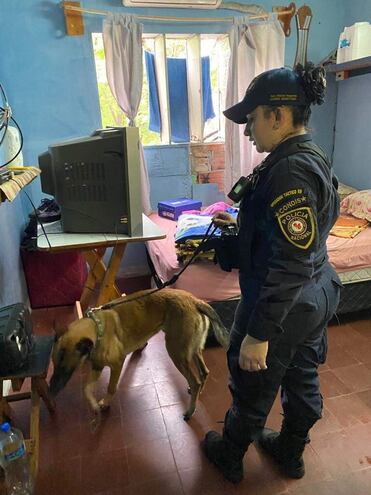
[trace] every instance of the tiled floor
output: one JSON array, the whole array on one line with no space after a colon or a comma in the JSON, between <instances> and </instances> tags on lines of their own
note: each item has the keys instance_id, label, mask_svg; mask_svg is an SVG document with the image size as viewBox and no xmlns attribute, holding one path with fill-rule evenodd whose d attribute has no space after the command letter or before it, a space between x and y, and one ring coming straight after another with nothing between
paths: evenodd
<instances>
[{"instance_id":1,"label":"tiled floor","mask_svg":"<svg viewBox=\"0 0 371 495\"><path fill-rule=\"evenodd\" d=\"M329 327L329 350L327 364L321 368L322 391L325 399L324 417L313 429L312 440L305 453L307 475L301 480L290 480L282 476L272 464L251 445L245 459L245 480L237 487L224 481L214 468L207 463L198 444L209 428L221 430L223 417L230 400L227 385L227 371L224 352L219 348L205 350L205 359L210 370L209 379L194 417L187 424L182 418L188 398L185 381L175 368L166 353L162 335L155 336L144 351L127 359L111 411L106 415L100 428L93 433L89 424L90 417L82 395L83 372L78 372L58 398L56 415L52 417L42 407L40 467L36 495L64 494L69 495L225 495L371 495L371 320L365 319ZM34 311L35 331L39 333L50 332L54 322L57 329L74 317L71 308ZM26 428L29 405L24 401L16 405L16 419L21 427ZM267 425L278 427L281 420L279 404L276 400ZM108 374L104 372L97 393L102 395Z\"/></svg>"}]
</instances>

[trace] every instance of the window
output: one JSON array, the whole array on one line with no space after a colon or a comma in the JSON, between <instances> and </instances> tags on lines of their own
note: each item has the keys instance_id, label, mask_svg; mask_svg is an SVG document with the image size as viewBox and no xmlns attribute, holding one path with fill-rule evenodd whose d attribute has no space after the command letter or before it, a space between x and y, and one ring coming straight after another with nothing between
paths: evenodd
<instances>
[{"instance_id":1,"label":"window","mask_svg":"<svg viewBox=\"0 0 371 495\"><path fill-rule=\"evenodd\" d=\"M136 120L143 145L166 144L184 142L224 142L224 118L222 112L224 108L229 52L229 43L226 35L182 35L144 34L143 39L143 84L142 97ZM116 125L127 125L127 120L111 93L106 76L102 33L92 34L102 121L103 126Z\"/></svg>"}]
</instances>

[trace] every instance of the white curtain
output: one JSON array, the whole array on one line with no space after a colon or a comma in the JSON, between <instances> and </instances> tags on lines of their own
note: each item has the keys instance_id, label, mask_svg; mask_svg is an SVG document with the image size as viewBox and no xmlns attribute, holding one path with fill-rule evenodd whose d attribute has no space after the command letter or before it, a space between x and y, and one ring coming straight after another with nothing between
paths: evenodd
<instances>
[{"instance_id":1,"label":"white curtain","mask_svg":"<svg viewBox=\"0 0 371 495\"><path fill-rule=\"evenodd\" d=\"M111 90L118 104L128 118L130 126L135 126L135 118L137 114L141 98L142 90L143 67L142 46L142 39L143 25L138 22L135 16L118 14L108 14L103 23L103 36L106 64L107 79ZM142 196L142 204L144 213L148 215L151 211L150 202L148 171L145 162L142 144L140 142L140 156Z\"/></svg>"},{"instance_id":2,"label":"white curtain","mask_svg":"<svg viewBox=\"0 0 371 495\"><path fill-rule=\"evenodd\" d=\"M281 25L275 16L271 16L265 21L252 24L248 16L235 18L233 25L229 33L230 47L231 52L230 56L227 88L226 95L226 109L238 102L244 97L247 87L255 76L267 70L284 66L285 37ZM257 153L255 148L249 140L243 134L245 126L236 124L226 119L225 138L225 191L228 192L232 186L242 175L246 176L263 160L265 155Z\"/></svg>"}]
</instances>

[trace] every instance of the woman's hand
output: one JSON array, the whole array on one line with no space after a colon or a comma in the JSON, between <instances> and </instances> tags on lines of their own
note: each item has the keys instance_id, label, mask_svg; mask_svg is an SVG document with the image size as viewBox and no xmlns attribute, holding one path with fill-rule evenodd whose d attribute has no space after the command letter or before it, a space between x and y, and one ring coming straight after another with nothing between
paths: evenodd
<instances>
[{"instance_id":1,"label":"woman's hand","mask_svg":"<svg viewBox=\"0 0 371 495\"><path fill-rule=\"evenodd\" d=\"M224 211L218 211L220 212L216 212L214 216L212 217L212 221L216 226L221 227L225 227L229 225L235 225L236 223L236 219L230 214Z\"/></svg>"},{"instance_id":2,"label":"woman's hand","mask_svg":"<svg viewBox=\"0 0 371 495\"><path fill-rule=\"evenodd\" d=\"M268 341L263 341L259 340L247 335L243 340L241 345L239 359L239 365L241 369L249 371L259 371L267 369L266 361L266 357L268 352Z\"/></svg>"}]
</instances>

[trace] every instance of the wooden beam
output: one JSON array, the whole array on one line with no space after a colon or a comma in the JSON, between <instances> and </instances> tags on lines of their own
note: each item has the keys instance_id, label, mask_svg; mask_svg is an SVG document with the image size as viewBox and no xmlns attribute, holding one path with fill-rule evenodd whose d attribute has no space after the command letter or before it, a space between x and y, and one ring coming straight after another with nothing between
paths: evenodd
<instances>
[{"instance_id":1,"label":"wooden beam","mask_svg":"<svg viewBox=\"0 0 371 495\"><path fill-rule=\"evenodd\" d=\"M69 9L65 7L71 6L80 8L80 2L72 1L64 1L62 2L65 18L67 35L72 36L79 36L84 35L84 26L82 12Z\"/></svg>"}]
</instances>

